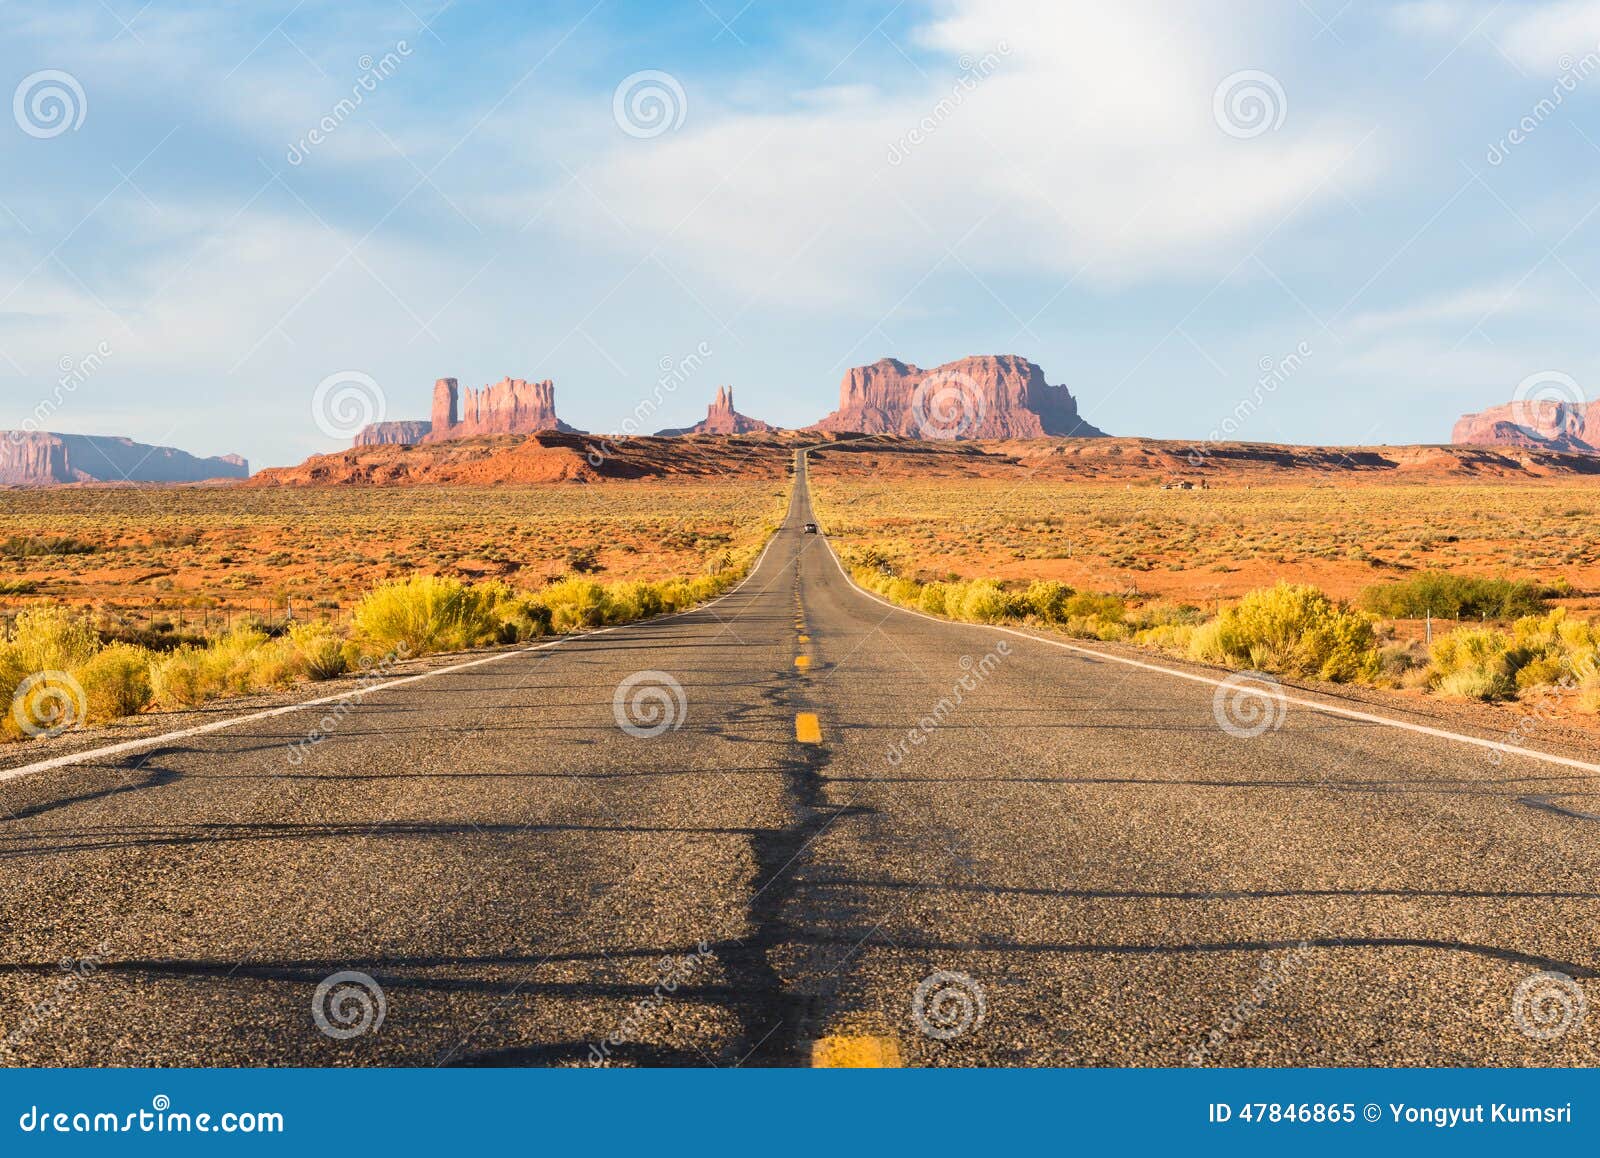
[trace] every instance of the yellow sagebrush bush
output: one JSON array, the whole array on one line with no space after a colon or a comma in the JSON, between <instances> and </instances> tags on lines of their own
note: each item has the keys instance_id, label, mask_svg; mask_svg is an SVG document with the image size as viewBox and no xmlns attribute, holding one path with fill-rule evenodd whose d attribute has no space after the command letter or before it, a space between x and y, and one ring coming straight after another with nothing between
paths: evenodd
<instances>
[{"instance_id":1,"label":"yellow sagebrush bush","mask_svg":"<svg viewBox=\"0 0 1600 1158\"><path fill-rule=\"evenodd\" d=\"M153 696L150 674L152 655L146 649L125 643L116 643L103 648L76 672L76 677L85 693L87 723L102 723L139 713L151 703Z\"/></svg>"},{"instance_id":2,"label":"yellow sagebrush bush","mask_svg":"<svg viewBox=\"0 0 1600 1158\"><path fill-rule=\"evenodd\" d=\"M1339 606L1314 586L1280 583L1276 587L1251 592L1211 621L1195 629L1188 645L1191 657L1207 662L1340 682L1374 679L1379 669L1377 638L1370 616Z\"/></svg>"},{"instance_id":3,"label":"yellow sagebrush bush","mask_svg":"<svg viewBox=\"0 0 1600 1158\"><path fill-rule=\"evenodd\" d=\"M402 649L411 656L439 651L469 648L500 640L504 621L500 612L509 609L513 601L510 589L501 583L470 585L451 577L419 575L381 585L365 594L353 613L354 632L359 642L372 654L390 654Z\"/></svg>"}]
</instances>

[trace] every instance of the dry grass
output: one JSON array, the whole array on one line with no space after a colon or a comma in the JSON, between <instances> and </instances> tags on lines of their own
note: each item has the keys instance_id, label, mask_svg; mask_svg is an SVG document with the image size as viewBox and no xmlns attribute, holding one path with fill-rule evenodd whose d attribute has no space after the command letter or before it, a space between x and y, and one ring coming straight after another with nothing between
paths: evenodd
<instances>
[{"instance_id":1,"label":"dry grass","mask_svg":"<svg viewBox=\"0 0 1600 1158\"><path fill-rule=\"evenodd\" d=\"M847 546L872 547L896 559L904 574L925 578L1056 579L1078 588L1152 594L1209 607L1280 582L1313 584L1338 599L1353 599L1364 587L1427 570L1447 570L1525 580L1559 588L1564 580L1577 592L1600 592L1600 542L1588 531L1600 517L1600 488L1592 483L1474 483L1228 486L1202 491L1160 491L1154 484L988 479L844 479L822 462L811 468L814 499L831 537ZM1574 609L1600 608L1600 599L1582 596L1561 602Z\"/></svg>"},{"instance_id":2,"label":"dry grass","mask_svg":"<svg viewBox=\"0 0 1600 1158\"><path fill-rule=\"evenodd\" d=\"M126 610L130 627L166 620L175 634L213 634L220 628L292 603L298 618L331 618L375 585L421 572L473 581L499 579L521 589L536 589L561 576L581 573L604 581L655 580L710 571L721 557L756 543L781 509L786 487L774 481L701 480L683 483L633 482L588 486L76 489L0 491L0 526L23 544L71 543L73 552L0 554L0 612L35 605L100 605L112 616Z\"/></svg>"}]
</instances>

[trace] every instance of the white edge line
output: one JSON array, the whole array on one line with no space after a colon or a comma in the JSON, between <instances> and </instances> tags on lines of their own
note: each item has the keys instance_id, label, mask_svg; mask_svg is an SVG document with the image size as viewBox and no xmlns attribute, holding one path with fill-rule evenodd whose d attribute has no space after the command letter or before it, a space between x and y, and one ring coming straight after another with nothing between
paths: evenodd
<instances>
[{"instance_id":1,"label":"white edge line","mask_svg":"<svg viewBox=\"0 0 1600 1158\"><path fill-rule=\"evenodd\" d=\"M788 519L787 513L745 577L732 589L714 599L682 611L639 621L570 634L542 644L502 652L344 692L263 710L157 735L64 755L0 771L0 783L33 774L141 750L169 742L191 738L249 723L291 714L327 704L358 700L375 693L551 648L573 641L648 623L657 623L707 609L736 594L753 579Z\"/></svg>"},{"instance_id":2,"label":"white edge line","mask_svg":"<svg viewBox=\"0 0 1600 1158\"><path fill-rule=\"evenodd\" d=\"M1384 726L1473 746L1508 755L1520 756L1598 774L1600 765L1533 749L1504 743L1285 694L1279 691L1262 696L1322 713ZM822 534L830 555L847 583L861 594L896 611L942 624L999 632L1094 658L1219 688L1238 686L1217 678L1134 659L997 625L978 624L938 617L896 604L860 586L843 566L827 537Z\"/></svg>"}]
</instances>

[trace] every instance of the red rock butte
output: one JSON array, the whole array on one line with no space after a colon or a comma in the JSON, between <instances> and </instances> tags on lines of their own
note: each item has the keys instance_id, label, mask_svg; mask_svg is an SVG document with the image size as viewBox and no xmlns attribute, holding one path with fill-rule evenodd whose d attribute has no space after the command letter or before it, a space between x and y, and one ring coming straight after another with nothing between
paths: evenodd
<instances>
[{"instance_id":1,"label":"red rock butte","mask_svg":"<svg viewBox=\"0 0 1600 1158\"><path fill-rule=\"evenodd\" d=\"M839 408L810 429L840 433L894 434L925 439L1032 439L1048 437L1106 437L1105 433L1080 418L1075 400L1066 386L1048 384L1039 366L1017 355L974 356L926 370L889 358L848 371L841 384Z\"/></svg>"},{"instance_id":2,"label":"red rock butte","mask_svg":"<svg viewBox=\"0 0 1600 1158\"><path fill-rule=\"evenodd\" d=\"M733 435L777 432L779 428L760 420L741 414L734 409L732 386L720 386L712 403L708 408L706 419L690 427L666 429L658 432L658 436L665 437L699 434Z\"/></svg>"},{"instance_id":3,"label":"red rock butte","mask_svg":"<svg viewBox=\"0 0 1600 1158\"><path fill-rule=\"evenodd\" d=\"M509 377L478 390L460 389L456 378L440 378L434 387L430 428L423 441L437 442L490 434L521 434L552 430L575 433L575 429L560 420L555 411L553 382L549 379L533 382Z\"/></svg>"},{"instance_id":4,"label":"red rock butte","mask_svg":"<svg viewBox=\"0 0 1600 1158\"><path fill-rule=\"evenodd\" d=\"M1460 445L1510 445L1533 449L1582 454L1600 454L1600 413L1596 413L1596 424L1590 429L1587 419L1595 403L1572 402L1553 400L1529 400L1494 407L1462 416L1454 425L1450 442Z\"/></svg>"}]
</instances>

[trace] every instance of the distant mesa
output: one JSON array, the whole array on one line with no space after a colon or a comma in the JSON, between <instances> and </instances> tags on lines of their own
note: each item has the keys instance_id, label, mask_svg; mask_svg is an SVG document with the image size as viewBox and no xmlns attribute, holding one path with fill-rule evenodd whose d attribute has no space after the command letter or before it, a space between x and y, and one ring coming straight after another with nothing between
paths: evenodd
<instances>
[{"instance_id":1,"label":"distant mesa","mask_svg":"<svg viewBox=\"0 0 1600 1158\"><path fill-rule=\"evenodd\" d=\"M1593 410L1596 404L1577 401L1531 399L1518 401L1462 416L1454 425L1450 442L1460 445L1509 445L1529 449L1581 454L1600 454L1600 411ZM1593 411L1596 421L1591 425L1587 419Z\"/></svg>"},{"instance_id":2,"label":"distant mesa","mask_svg":"<svg viewBox=\"0 0 1600 1158\"><path fill-rule=\"evenodd\" d=\"M432 422L424 420L404 420L372 423L361 429L354 439L354 446L395 445L409 445L420 443L432 430Z\"/></svg>"},{"instance_id":3,"label":"distant mesa","mask_svg":"<svg viewBox=\"0 0 1600 1158\"><path fill-rule=\"evenodd\" d=\"M37 487L81 483L175 483L249 478L248 461L234 454L201 458L174 448L139 443L125 437L76 435L36 431L0 431L0 485Z\"/></svg>"},{"instance_id":4,"label":"distant mesa","mask_svg":"<svg viewBox=\"0 0 1600 1158\"><path fill-rule=\"evenodd\" d=\"M407 445L442 442L485 435L528 434L550 431L584 433L560 420L555 411L553 382L549 379L533 382L509 377L480 389L461 389L456 378L438 378L433 389L431 420L406 420L372 423L359 430L352 446Z\"/></svg>"},{"instance_id":5,"label":"distant mesa","mask_svg":"<svg viewBox=\"0 0 1600 1158\"><path fill-rule=\"evenodd\" d=\"M436 382L433 394L431 428L423 441L437 442L491 434L527 434L553 430L566 433L583 433L560 420L555 411L553 382L549 379L533 382L509 377L479 390L460 389L455 378L442 378Z\"/></svg>"},{"instance_id":6,"label":"distant mesa","mask_svg":"<svg viewBox=\"0 0 1600 1158\"><path fill-rule=\"evenodd\" d=\"M1066 386L1048 384L1039 366L1017 355L970 357L927 370L890 358L848 371L841 384L839 407L810 429L836 433L893 434L922 439L1035 439L1053 436L1106 438L1107 434L1080 418L1077 403Z\"/></svg>"},{"instance_id":7,"label":"distant mesa","mask_svg":"<svg viewBox=\"0 0 1600 1158\"><path fill-rule=\"evenodd\" d=\"M658 437L670 437L699 434L736 435L758 433L776 433L781 429L766 422L743 415L734 409L732 386L720 386L708 410L706 419L690 427L666 429L658 432Z\"/></svg>"}]
</instances>

